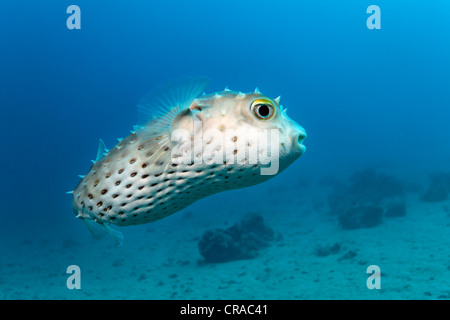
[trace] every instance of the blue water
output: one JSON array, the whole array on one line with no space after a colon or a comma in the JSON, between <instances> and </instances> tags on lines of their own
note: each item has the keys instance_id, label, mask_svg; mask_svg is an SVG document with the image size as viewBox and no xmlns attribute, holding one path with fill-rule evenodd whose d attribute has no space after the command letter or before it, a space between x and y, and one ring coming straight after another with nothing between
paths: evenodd
<instances>
[{"instance_id":1,"label":"blue water","mask_svg":"<svg viewBox=\"0 0 450 320\"><path fill-rule=\"evenodd\" d=\"M450 292L449 210L450 134L450 26L447 21L450 5L447 1L194 1L2 1L0 5L0 92L2 151L1 155L0 299L218 299L223 298L246 299L448 299ZM152 224L122 229L126 240L119 249L107 240L96 241L72 212L70 191L79 183L78 175L87 173L96 154L99 138L111 147L137 123L137 101L161 81L184 75L205 75L213 80L207 92L221 91L226 86L233 90L253 91L256 86L269 97L281 96L290 117L302 125L308 133L306 153L279 176L261 185L208 197L171 217ZM403 200L406 204L406 214L369 227L346 230L330 206L329 197L341 183L350 184L355 173L370 169L404 184ZM205 230L231 227L250 212L258 213L282 238L252 258L204 265L197 245ZM81 268L82 290L66 288L67 266L76 264ZM374 4L381 8L381 30L367 29L367 6ZM68 30L66 7L74 4L81 8L81 29ZM381 289L368 290L366 267L377 264L381 270ZM426 201L430 173L442 177L439 198ZM316 248L335 244L341 249L321 257ZM385 195L383 181L374 188L381 198Z\"/></svg>"}]
</instances>

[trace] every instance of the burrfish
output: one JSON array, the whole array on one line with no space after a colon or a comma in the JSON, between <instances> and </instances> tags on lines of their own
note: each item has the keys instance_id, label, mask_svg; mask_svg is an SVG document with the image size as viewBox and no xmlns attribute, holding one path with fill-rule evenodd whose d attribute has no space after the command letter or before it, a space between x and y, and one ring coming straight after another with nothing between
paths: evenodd
<instances>
[{"instance_id":1,"label":"burrfish","mask_svg":"<svg viewBox=\"0 0 450 320\"><path fill-rule=\"evenodd\" d=\"M104 229L120 242L124 239L119 231L111 229L110 225L124 226L150 223L168 216L185 208L198 200L219 192L256 185L273 177L285 169L304 153L306 133L304 128L287 116L286 110L280 104L280 98L270 99L257 89L253 92L245 93L228 89L210 94L203 93L210 81L203 77L186 77L161 84L138 103L139 121L129 136L120 141L108 151L101 139L96 160L73 192L73 210L77 218L82 219L93 233L95 228Z\"/></svg>"}]
</instances>

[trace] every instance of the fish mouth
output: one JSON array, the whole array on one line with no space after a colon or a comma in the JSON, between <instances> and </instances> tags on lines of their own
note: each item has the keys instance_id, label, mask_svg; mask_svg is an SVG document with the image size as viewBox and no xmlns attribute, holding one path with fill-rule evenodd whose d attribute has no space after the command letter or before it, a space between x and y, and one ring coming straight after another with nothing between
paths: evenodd
<instances>
[{"instance_id":1,"label":"fish mouth","mask_svg":"<svg viewBox=\"0 0 450 320\"><path fill-rule=\"evenodd\" d=\"M297 145L301 154L305 153L306 147L303 143L307 136L306 132L304 130L300 130L297 136Z\"/></svg>"}]
</instances>

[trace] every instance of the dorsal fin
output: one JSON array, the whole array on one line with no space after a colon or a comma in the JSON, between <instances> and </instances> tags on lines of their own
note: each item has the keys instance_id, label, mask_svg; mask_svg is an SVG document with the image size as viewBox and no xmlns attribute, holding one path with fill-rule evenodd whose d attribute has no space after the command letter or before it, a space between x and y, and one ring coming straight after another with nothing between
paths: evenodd
<instances>
[{"instance_id":1,"label":"dorsal fin","mask_svg":"<svg viewBox=\"0 0 450 320\"><path fill-rule=\"evenodd\" d=\"M145 140L150 142L149 146L152 153L152 160L158 163L164 169L172 158L166 157L164 152L161 151L171 146L171 128L174 118L182 111L190 112L189 107L196 98L200 96L211 80L204 77L183 77L165 83L157 87L149 94L141 100L138 106L139 114L139 124L135 126L136 134Z\"/></svg>"},{"instance_id":2,"label":"dorsal fin","mask_svg":"<svg viewBox=\"0 0 450 320\"><path fill-rule=\"evenodd\" d=\"M210 81L207 77L183 77L168 81L156 87L138 103L139 122L135 127L136 131L140 131L141 134L152 132L159 132L169 129L174 118L180 110L187 109L196 98L200 96Z\"/></svg>"}]
</instances>

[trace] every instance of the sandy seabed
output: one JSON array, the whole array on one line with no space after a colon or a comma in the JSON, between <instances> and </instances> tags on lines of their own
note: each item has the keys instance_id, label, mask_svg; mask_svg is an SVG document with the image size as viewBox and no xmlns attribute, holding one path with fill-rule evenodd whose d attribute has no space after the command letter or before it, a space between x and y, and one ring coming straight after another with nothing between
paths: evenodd
<instances>
[{"instance_id":1,"label":"sandy seabed","mask_svg":"<svg viewBox=\"0 0 450 320\"><path fill-rule=\"evenodd\" d=\"M259 197L241 199L229 210L220 205L220 199L226 199L226 194L218 196L217 207L208 205L209 214L205 215L206 205L201 201L175 215L155 223L136 227L120 228L125 234L125 242L118 248L108 239L99 241L93 240L87 231L80 229L75 239L73 235L60 239L47 238L45 233L40 234L40 238L10 240L9 246L2 246L2 258L0 262L0 299L450 299L450 214L448 210L450 202L426 203L419 200L418 194L412 193L407 196L407 213L405 217L385 218L382 224L372 228L349 230L341 230L335 218L327 212L326 193L315 192L311 194L305 189L300 197L293 191L283 190L270 205L262 204ZM241 219L247 212L258 212L281 237L268 248L261 250L256 258L215 264L204 264L198 249L198 241L205 230L228 226ZM81 272L81 290L69 290L66 285L67 276L66 270L69 265L79 265ZM366 272L369 265L378 265L381 271L381 289L368 290L366 283L368 276ZM336 245L340 248L324 256L317 255L317 248ZM83 224L75 219L73 224Z\"/></svg>"}]
</instances>

